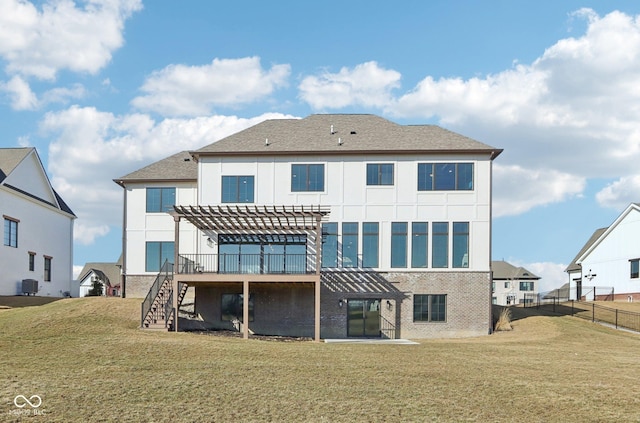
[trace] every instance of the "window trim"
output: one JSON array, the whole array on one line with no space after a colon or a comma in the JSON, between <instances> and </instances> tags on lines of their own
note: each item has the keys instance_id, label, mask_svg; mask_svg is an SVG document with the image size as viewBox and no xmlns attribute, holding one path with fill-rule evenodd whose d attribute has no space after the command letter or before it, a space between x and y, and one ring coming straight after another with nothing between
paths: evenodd
<instances>
[{"instance_id":1,"label":"window trim","mask_svg":"<svg viewBox=\"0 0 640 423\"><path fill-rule=\"evenodd\" d=\"M445 191L475 191L475 162L419 162L417 170L417 190L420 192ZM450 165L454 165L453 187L444 189L438 187L438 180L436 172L436 166L443 166ZM471 187L460 187L461 182L459 176L461 171L459 169L460 165L471 165ZM420 177L425 171L420 172L422 167L427 167L431 165L431 170L429 174L429 179Z\"/></svg>"},{"instance_id":2,"label":"window trim","mask_svg":"<svg viewBox=\"0 0 640 423\"><path fill-rule=\"evenodd\" d=\"M413 323L447 323L447 309L448 307L447 294L423 294L413 293ZM444 299L444 311L443 315L445 317L441 320L432 318L434 317L433 303L435 298L440 299ZM416 319L416 306L418 296L420 299L420 306L424 306L426 303L427 310L421 309L419 315L421 316L426 315L426 319Z\"/></svg>"},{"instance_id":3,"label":"window trim","mask_svg":"<svg viewBox=\"0 0 640 423\"><path fill-rule=\"evenodd\" d=\"M255 193L256 189L255 184L255 175L222 175L220 182L221 189L220 190L220 197L221 203L226 204L251 204L255 203ZM252 187L250 201L240 201L240 178L250 178L252 183ZM234 198L234 201L225 201L225 178L236 178L236 190Z\"/></svg>"},{"instance_id":4,"label":"window trim","mask_svg":"<svg viewBox=\"0 0 640 423\"><path fill-rule=\"evenodd\" d=\"M6 215L3 215L4 220L4 224L3 228L4 232L3 241L4 246L6 246L14 248L18 248L19 232L19 226L20 220ZM12 238L11 236L13 232L11 227L15 225L15 236ZM9 224L8 233L7 230L7 222Z\"/></svg>"},{"instance_id":5,"label":"window trim","mask_svg":"<svg viewBox=\"0 0 640 423\"><path fill-rule=\"evenodd\" d=\"M391 222L391 240L390 263L391 268L408 268L408 222Z\"/></svg>"},{"instance_id":6,"label":"window trim","mask_svg":"<svg viewBox=\"0 0 640 423\"><path fill-rule=\"evenodd\" d=\"M629 260L630 264L630 279L636 279L640 278L640 258L635 258L637 259L631 259Z\"/></svg>"},{"instance_id":7,"label":"window trim","mask_svg":"<svg viewBox=\"0 0 640 423\"><path fill-rule=\"evenodd\" d=\"M395 186L395 163L391 162L392 163L386 162L379 163L366 163L366 186ZM384 166L391 166L391 183L383 183L382 176L383 175L382 168ZM377 176L376 181L371 181L370 184L369 175L369 168L376 165L377 169Z\"/></svg>"},{"instance_id":8,"label":"window trim","mask_svg":"<svg viewBox=\"0 0 640 423\"><path fill-rule=\"evenodd\" d=\"M150 273L156 273L161 270L164 263L162 262L163 250L163 244L172 244L174 249L174 254L171 258L170 262L175 261L175 241L145 241L145 262L144 264L145 272ZM158 258L159 260L158 269L149 269L148 250L149 244L159 244L159 254Z\"/></svg>"},{"instance_id":9,"label":"window trim","mask_svg":"<svg viewBox=\"0 0 640 423\"><path fill-rule=\"evenodd\" d=\"M45 255L44 256L44 271L43 280L46 282L51 282L52 274L52 261L53 257Z\"/></svg>"},{"instance_id":10,"label":"window trim","mask_svg":"<svg viewBox=\"0 0 640 423\"><path fill-rule=\"evenodd\" d=\"M176 203L177 191L175 187L146 187L145 193L146 197L145 200L146 202L145 207L146 213L165 213L172 210ZM159 209L150 209L149 204L149 191L159 190L160 194L159 201ZM164 202L163 200L166 191L167 193L169 190L173 190L173 204L163 207Z\"/></svg>"},{"instance_id":11,"label":"window trim","mask_svg":"<svg viewBox=\"0 0 640 423\"><path fill-rule=\"evenodd\" d=\"M35 271L35 258L37 254L35 252L29 251L28 254L28 271L32 271L31 272Z\"/></svg>"}]
</instances>

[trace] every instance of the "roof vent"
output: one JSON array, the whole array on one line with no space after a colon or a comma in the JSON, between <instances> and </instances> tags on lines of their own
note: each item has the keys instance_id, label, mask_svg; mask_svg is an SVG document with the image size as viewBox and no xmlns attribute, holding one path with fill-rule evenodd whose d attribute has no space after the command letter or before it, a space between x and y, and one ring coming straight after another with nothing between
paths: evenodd
<instances>
[{"instance_id":1,"label":"roof vent","mask_svg":"<svg viewBox=\"0 0 640 423\"><path fill-rule=\"evenodd\" d=\"M184 158L184 160L183 158L184 162L187 162L192 160L189 158Z\"/></svg>"},{"instance_id":2,"label":"roof vent","mask_svg":"<svg viewBox=\"0 0 640 423\"><path fill-rule=\"evenodd\" d=\"M351 135L355 135L356 133L356 131L351 131L350 133Z\"/></svg>"},{"instance_id":3,"label":"roof vent","mask_svg":"<svg viewBox=\"0 0 640 423\"><path fill-rule=\"evenodd\" d=\"M270 144L268 138L266 138L265 141L265 146L269 146Z\"/></svg>"},{"instance_id":4,"label":"roof vent","mask_svg":"<svg viewBox=\"0 0 640 423\"><path fill-rule=\"evenodd\" d=\"M332 135L336 133L334 130L334 125L331 125L330 130L330 134Z\"/></svg>"},{"instance_id":5,"label":"roof vent","mask_svg":"<svg viewBox=\"0 0 640 423\"><path fill-rule=\"evenodd\" d=\"M339 136L338 141L338 145L342 145L343 143L343 142Z\"/></svg>"}]
</instances>

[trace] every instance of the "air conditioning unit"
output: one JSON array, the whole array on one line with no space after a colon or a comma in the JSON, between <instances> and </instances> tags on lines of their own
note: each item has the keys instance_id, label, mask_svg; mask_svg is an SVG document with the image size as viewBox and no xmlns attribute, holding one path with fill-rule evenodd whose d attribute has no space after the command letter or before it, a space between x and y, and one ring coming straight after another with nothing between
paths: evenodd
<instances>
[{"instance_id":1,"label":"air conditioning unit","mask_svg":"<svg viewBox=\"0 0 640 423\"><path fill-rule=\"evenodd\" d=\"M33 279L23 279L22 282L22 293L28 295L35 295L38 291L38 281Z\"/></svg>"}]
</instances>

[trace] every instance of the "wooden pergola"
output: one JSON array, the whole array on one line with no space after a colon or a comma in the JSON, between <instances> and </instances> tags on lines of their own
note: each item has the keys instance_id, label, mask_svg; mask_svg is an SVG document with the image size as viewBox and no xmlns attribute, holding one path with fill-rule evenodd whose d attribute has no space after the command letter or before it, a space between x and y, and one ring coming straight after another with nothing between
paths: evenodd
<instances>
[{"instance_id":1,"label":"wooden pergola","mask_svg":"<svg viewBox=\"0 0 640 423\"><path fill-rule=\"evenodd\" d=\"M295 234L315 232L315 245L316 259L315 274L287 275L291 282L313 282L315 291L315 316L314 339L320 341L320 286L322 222L330 212L330 208L325 206L297 206L218 205L214 206L174 206L174 211L170 212L174 219L175 224L174 245L175 263L178 263L179 251L179 223L183 218L205 233L247 233L258 234L262 233ZM222 275L208 274L183 276L176 274L173 281L175 293L180 282L196 278L202 281L231 281L243 283L243 298L247 299L243 304L243 336L246 340L249 336L249 284L253 282L273 282L275 277L282 279L282 275L252 274L226 274ZM174 309L178 308L177 295L173 295ZM177 317L173 328L178 331Z\"/></svg>"}]
</instances>

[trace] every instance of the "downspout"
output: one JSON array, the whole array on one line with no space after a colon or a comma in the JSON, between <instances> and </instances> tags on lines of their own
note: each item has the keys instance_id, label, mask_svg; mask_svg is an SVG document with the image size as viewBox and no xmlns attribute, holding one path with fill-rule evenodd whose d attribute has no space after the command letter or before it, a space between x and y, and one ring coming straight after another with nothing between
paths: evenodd
<instances>
[{"instance_id":1,"label":"downspout","mask_svg":"<svg viewBox=\"0 0 640 423\"><path fill-rule=\"evenodd\" d=\"M127 190L123 183L122 185L123 191L123 216L122 239L122 257L121 280L121 297L126 299L126 284L127 262L127 239L126 235L127 225Z\"/></svg>"},{"instance_id":2,"label":"downspout","mask_svg":"<svg viewBox=\"0 0 640 423\"><path fill-rule=\"evenodd\" d=\"M492 200L493 194L493 170L492 168L493 164L493 160L497 155L492 155L490 159L489 178L489 282L489 323L488 334L493 334L493 317L492 288L493 275L492 262L492 224L493 204Z\"/></svg>"}]
</instances>

